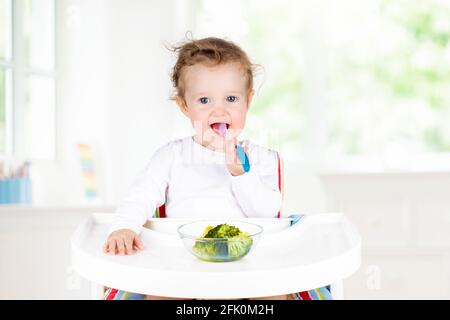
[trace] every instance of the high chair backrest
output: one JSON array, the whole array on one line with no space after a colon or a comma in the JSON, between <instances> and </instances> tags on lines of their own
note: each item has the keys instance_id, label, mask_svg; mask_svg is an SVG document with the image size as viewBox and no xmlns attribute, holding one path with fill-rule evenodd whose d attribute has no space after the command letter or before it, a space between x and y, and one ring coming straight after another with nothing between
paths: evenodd
<instances>
[{"instance_id":1,"label":"high chair backrest","mask_svg":"<svg viewBox=\"0 0 450 320\"><path fill-rule=\"evenodd\" d=\"M280 156L278 152L276 153L277 157L277 161L278 183L278 187L281 193L282 198L282 202L280 210L275 217L280 218L283 210L284 198L284 170L283 163ZM156 208L154 216L156 218L165 218L166 216L165 204L164 204L158 208Z\"/></svg>"}]
</instances>

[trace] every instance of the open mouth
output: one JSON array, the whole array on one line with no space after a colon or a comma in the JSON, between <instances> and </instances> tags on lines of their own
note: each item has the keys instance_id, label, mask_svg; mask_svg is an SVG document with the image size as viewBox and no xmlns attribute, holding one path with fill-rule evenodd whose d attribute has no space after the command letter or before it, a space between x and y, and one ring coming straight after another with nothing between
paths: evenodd
<instances>
[{"instance_id":1,"label":"open mouth","mask_svg":"<svg viewBox=\"0 0 450 320\"><path fill-rule=\"evenodd\" d=\"M212 123L210 126L211 128L214 132L224 138L230 125L228 123L220 122L215 122L217 123Z\"/></svg>"}]
</instances>

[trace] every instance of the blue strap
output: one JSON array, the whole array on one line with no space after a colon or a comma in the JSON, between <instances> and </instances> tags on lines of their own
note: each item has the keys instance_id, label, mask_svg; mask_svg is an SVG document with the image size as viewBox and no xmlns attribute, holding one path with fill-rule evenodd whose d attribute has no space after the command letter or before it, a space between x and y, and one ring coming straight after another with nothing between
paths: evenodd
<instances>
[{"instance_id":1,"label":"blue strap","mask_svg":"<svg viewBox=\"0 0 450 320\"><path fill-rule=\"evenodd\" d=\"M291 222L291 226L298 222L304 215L305 214L291 214L293 215L289 215L288 218L292 219Z\"/></svg>"}]
</instances>

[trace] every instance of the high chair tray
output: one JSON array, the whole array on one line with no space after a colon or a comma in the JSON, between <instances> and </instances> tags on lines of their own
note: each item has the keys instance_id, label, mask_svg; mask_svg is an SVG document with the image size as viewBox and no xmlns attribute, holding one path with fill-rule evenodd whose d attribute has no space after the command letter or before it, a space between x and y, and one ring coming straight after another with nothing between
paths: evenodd
<instances>
[{"instance_id":1,"label":"high chair tray","mask_svg":"<svg viewBox=\"0 0 450 320\"><path fill-rule=\"evenodd\" d=\"M304 215L299 222L291 225L291 218L244 218L231 220L243 220L260 224L265 230L252 252L240 260L232 262L214 263L201 261L186 250L176 231L178 226L197 219L154 218L149 220L141 234L145 249L132 255L114 256L103 253L102 248L106 240L109 226L115 214L94 213L79 226L72 237L72 263L75 270L82 276L95 283L131 292L169 297L217 299L229 299L278 295L308 290L325 286L348 277L359 268L361 261L361 239L358 232L350 221L342 213L331 213ZM231 219L223 219L225 223Z\"/></svg>"}]
</instances>

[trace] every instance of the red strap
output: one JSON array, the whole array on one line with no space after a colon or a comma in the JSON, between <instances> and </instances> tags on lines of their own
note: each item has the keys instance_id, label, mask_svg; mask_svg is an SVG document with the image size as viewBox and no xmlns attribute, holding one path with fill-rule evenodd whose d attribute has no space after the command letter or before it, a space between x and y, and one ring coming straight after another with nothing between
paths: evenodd
<instances>
[{"instance_id":1,"label":"red strap","mask_svg":"<svg viewBox=\"0 0 450 320\"><path fill-rule=\"evenodd\" d=\"M280 158L278 153L277 151L278 168L278 181L279 191L282 192L281 187L281 163ZM277 218L280 218L281 216L281 211L279 211L277 215Z\"/></svg>"},{"instance_id":2,"label":"red strap","mask_svg":"<svg viewBox=\"0 0 450 320\"><path fill-rule=\"evenodd\" d=\"M303 291L305 292L299 292L299 294L303 301L304 300L312 300L311 296L310 295L307 291Z\"/></svg>"},{"instance_id":3,"label":"red strap","mask_svg":"<svg viewBox=\"0 0 450 320\"><path fill-rule=\"evenodd\" d=\"M111 288L111 290L106 298L106 300L114 300L114 299L117 294L118 290L113 288Z\"/></svg>"},{"instance_id":4,"label":"red strap","mask_svg":"<svg viewBox=\"0 0 450 320\"><path fill-rule=\"evenodd\" d=\"M162 218L166 218L165 208L165 204L164 204L160 206L158 210L159 210L159 217Z\"/></svg>"}]
</instances>

